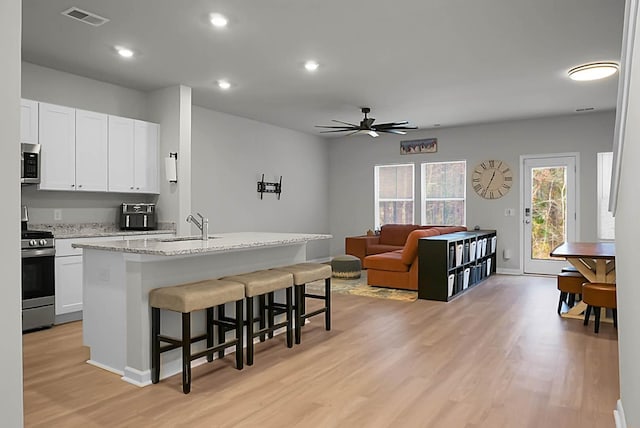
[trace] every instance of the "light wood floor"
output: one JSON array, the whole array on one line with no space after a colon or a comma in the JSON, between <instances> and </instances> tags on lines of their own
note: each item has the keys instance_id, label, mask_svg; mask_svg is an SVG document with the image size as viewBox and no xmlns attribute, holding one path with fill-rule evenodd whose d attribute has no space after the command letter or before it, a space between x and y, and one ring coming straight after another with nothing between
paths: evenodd
<instances>
[{"instance_id":1,"label":"light wood floor","mask_svg":"<svg viewBox=\"0 0 640 428\"><path fill-rule=\"evenodd\" d=\"M576 320L562 319L556 315L557 293L554 278L494 276L476 289L450 303L419 301L412 303L334 294L333 330L326 333L318 316L303 329L303 344L287 350L281 335L258 346L254 366L238 371L233 368L232 356L194 369L191 394L182 394L179 375L143 389L127 384L114 375L84 363L89 353L82 345L80 321L24 335L24 392L25 426L68 427L342 427L441 427L445 428L550 427L614 427L612 412L619 394L617 336L611 324L602 324L599 336Z\"/></svg>"}]
</instances>

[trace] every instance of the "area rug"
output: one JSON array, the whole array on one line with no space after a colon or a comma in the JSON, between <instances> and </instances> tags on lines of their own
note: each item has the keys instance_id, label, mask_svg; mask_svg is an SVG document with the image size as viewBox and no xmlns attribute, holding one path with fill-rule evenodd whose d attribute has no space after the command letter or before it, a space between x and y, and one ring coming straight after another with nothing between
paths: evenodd
<instances>
[{"instance_id":1,"label":"area rug","mask_svg":"<svg viewBox=\"0 0 640 428\"><path fill-rule=\"evenodd\" d=\"M379 298L412 302L417 300L417 292L406 290L378 287L372 287L367 284L367 271L363 270L360 278L356 279L348 279L332 278L331 285L333 293L354 295ZM318 281L307 284L308 290L315 292L322 292L324 289L324 281Z\"/></svg>"}]
</instances>

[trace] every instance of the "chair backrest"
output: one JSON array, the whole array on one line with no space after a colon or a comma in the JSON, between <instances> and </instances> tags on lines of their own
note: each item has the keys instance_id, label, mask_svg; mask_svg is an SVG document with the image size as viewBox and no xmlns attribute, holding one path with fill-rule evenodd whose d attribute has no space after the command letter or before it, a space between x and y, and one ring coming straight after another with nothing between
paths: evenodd
<instances>
[{"instance_id":1,"label":"chair backrest","mask_svg":"<svg viewBox=\"0 0 640 428\"><path fill-rule=\"evenodd\" d=\"M408 224L386 224L381 227L380 234L379 243L385 245L404 246L410 232L418 228L418 225Z\"/></svg>"},{"instance_id":2,"label":"chair backrest","mask_svg":"<svg viewBox=\"0 0 640 428\"><path fill-rule=\"evenodd\" d=\"M407 265L411 265L417 257L418 251L418 243L420 238L439 235L439 232L433 228L428 229L421 229L410 232L403 250L402 252L401 259L402 263Z\"/></svg>"}]
</instances>

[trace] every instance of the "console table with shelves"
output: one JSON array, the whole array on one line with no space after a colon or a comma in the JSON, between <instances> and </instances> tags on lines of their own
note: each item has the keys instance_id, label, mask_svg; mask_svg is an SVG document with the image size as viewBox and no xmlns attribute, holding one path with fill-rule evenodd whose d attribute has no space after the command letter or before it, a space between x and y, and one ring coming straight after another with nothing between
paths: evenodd
<instances>
[{"instance_id":1,"label":"console table with shelves","mask_svg":"<svg viewBox=\"0 0 640 428\"><path fill-rule=\"evenodd\" d=\"M497 235L495 230L479 230L475 231L459 232L424 238L420 238L418 246L419 260L418 299L449 301L474 287L496 272L496 259Z\"/></svg>"}]
</instances>

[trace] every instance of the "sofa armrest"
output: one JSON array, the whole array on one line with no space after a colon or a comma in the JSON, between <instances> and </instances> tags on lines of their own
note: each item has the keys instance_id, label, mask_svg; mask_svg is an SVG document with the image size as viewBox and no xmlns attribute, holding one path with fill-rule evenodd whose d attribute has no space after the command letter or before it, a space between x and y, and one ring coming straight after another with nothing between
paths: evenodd
<instances>
[{"instance_id":1,"label":"sofa armrest","mask_svg":"<svg viewBox=\"0 0 640 428\"><path fill-rule=\"evenodd\" d=\"M364 259L367 255L367 249L370 244L377 244L379 241L379 236L375 235L371 236L363 236L345 237L345 250L346 254L352 255L360 258L361 262L364 262Z\"/></svg>"}]
</instances>

